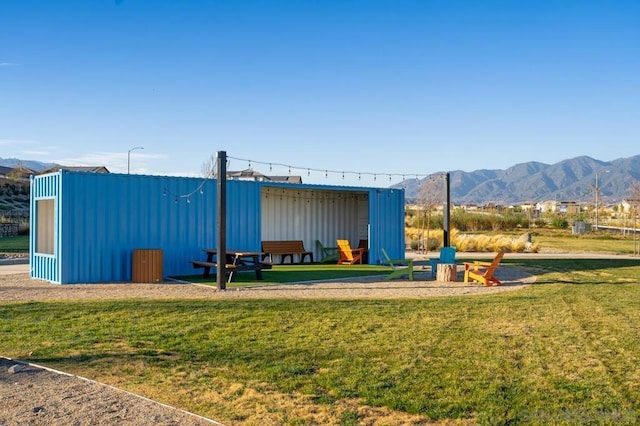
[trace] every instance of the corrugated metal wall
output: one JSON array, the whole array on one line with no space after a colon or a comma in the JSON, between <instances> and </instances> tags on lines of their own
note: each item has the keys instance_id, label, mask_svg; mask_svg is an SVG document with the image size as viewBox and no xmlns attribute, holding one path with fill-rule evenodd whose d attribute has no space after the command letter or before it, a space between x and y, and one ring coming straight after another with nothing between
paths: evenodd
<instances>
[{"instance_id":1,"label":"corrugated metal wall","mask_svg":"<svg viewBox=\"0 0 640 426\"><path fill-rule=\"evenodd\" d=\"M132 272L132 254L134 249L163 249L165 275L184 275L198 272L189 264L188 260L205 259L202 249L216 246L216 180L189 178L73 172L64 170L56 174L40 176L34 180L33 198L55 196L57 200L58 248L54 256L37 254L35 248L36 232L32 233L33 277L60 283L130 281ZM260 189L249 182L229 181L227 191L227 246L258 250L260 246L260 221L255 212L259 211ZM62 189L58 192L52 192L56 182Z\"/></svg>"},{"instance_id":2,"label":"corrugated metal wall","mask_svg":"<svg viewBox=\"0 0 640 426\"><path fill-rule=\"evenodd\" d=\"M262 239L302 239L306 249L314 252L314 259L320 260L320 253L315 240L319 240L326 246L336 246L336 239L348 239L352 246L357 246L360 239L369 239L369 263L378 264L382 262L380 248L384 247L391 257L398 258L404 257L405 236L404 229L405 190L378 188L361 188L315 185L292 186L287 184L280 185L265 183L262 190Z\"/></svg>"},{"instance_id":3,"label":"corrugated metal wall","mask_svg":"<svg viewBox=\"0 0 640 426\"><path fill-rule=\"evenodd\" d=\"M368 190L358 191L352 191L321 189L310 190L289 187L262 187L262 240L303 240L305 249L314 252L314 260L321 260L321 255L316 241L320 240L323 245L329 247L336 247L336 239L346 239L350 241L353 247L357 247L359 239L367 239L368 209Z\"/></svg>"},{"instance_id":4,"label":"corrugated metal wall","mask_svg":"<svg viewBox=\"0 0 640 426\"><path fill-rule=\"evenodd\" d=\"M39 176L32 176L30 182L30 204L31 208L30 215L30 276L34 278L46 280L56 283L60 283L60 270L61 262L60 255L62 242L60 236L60 220L61 210L60 206L61 200L60 194L61 184L61 177L59 173ZM54 254L37 254L37 238L39 226L37 220L38 216L38 201L43 200L54 200L53 222Z\"/></svg>"},{"instance_id":5,"label":"corrugated metal wall","mask_svg":"<svg viewBox=\"0 0 640 426\"><path fill-rule=\"evenodd\" d=\"M390 189L374 189L370 191L369 201L370 221L371 225L370 230L371 235L369 253L370 263L375 264L384 263L380 249L384 248L391 258L404 258L405 252L404 213L405 203L404 190Z\"/></svg>"},{"instance_id":6,"label":"corrugated metal wall","mask_svg":"<svg viewBox=\"0 0 640 426\"><path fill-rule=\"evenodd\" d=\"M32 237L31 245L32 277L60 283L105 282L130 282L132 275L132 254L134 249L163 249L165 276L186 275L201 272L192 268L188 260L205 259L202 249L216 247L216 180L207 179L77 172L64 170L55 174L38 176L32 180ZM325 245L334 245L337 238L347 238L354 244L367 237L368 223L375 224L381 217L387 222L380 237L372 236L371 241L386 244L398 242L400 251L404 246L404 199L402 191L377 189L302 185L282 184L229 180L227 187L227 248L259 251L262 239L303 239L306 249L316 251L316 239L322 240ZM36 226L33 201L41 198L56 198L56 248L53 256L35 253ZM371 196L378 191L382 194L393 193L393 198L376 197L374 204ZM379 255L373 255L371 261L376 264ZM403 202L398 213L398 202L401 197ZM380 211L371 214L372 205ZM390 254L399 252L389 247Z\"/></svg>"}]
</instances>

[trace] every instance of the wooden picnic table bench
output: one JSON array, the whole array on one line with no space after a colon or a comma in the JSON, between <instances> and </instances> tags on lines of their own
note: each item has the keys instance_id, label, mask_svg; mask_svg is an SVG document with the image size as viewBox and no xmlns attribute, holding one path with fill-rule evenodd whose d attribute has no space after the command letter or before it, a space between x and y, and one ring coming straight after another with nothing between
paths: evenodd
<instances>
[{"instance_id":1,"label":"wooden picnic table bench","mask_svg":"<svg viewBox=\"0 0 640 426\"><path fill-rule=\"evenodd\" d=\"M292 264L294 255L299 255L300 259L300 263L303 263L305 258L309 257L311 263L313 263L313 252L305 250L302 240L282 240L280 241L262 241L262 251L264 252L263 259L268 258L273 264L273 255L280 255L280 263L283 264L286 258L289 257Z\"/></svg>"},{"instance_id":2,"label":"wooden picnic table bench","mask_svg":"<svg viewBox=\"0 0 640 426\"><path fill-rule=\"evenodd\" d=\"M237 272L242 271L255 271L257 280L263 280L262 270L272 268L271 263L263 261L260 258L265 254L262 252L255 252L232 250L226 250L226 258L225 269L228 274L228 282L233 281ZM197 260L190 261L194 268L204 268L203 277L210 278L211 269L217 269L218 265L217 260L217 249L205 249L207 256L206 262Z\"/></svg>"}]
</instances>

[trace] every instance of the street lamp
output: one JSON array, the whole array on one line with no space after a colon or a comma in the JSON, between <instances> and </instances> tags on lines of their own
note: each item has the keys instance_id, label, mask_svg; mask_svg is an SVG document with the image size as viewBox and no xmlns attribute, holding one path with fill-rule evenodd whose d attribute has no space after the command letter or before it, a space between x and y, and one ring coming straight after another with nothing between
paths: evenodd
<instances>
[{"instance_id":1,"label":"street lamp","mask_svg":"<svg viewBox=\"0 0 640 426\"><path fill-rule=\"evenodd\" d=\"M128 155L127 170L128 175L130 172L130 160L131 152L137 149L141 149L140 150L144 149L144 147L138 146L139 147L134 147L128 150L127 157ZM596 183L597 181L597 174L596 176ZM596 185L597 187L597 184Z\"/></svg>"},{"instance_id":2,"label":"street lamp","mask_svg":"<svg viewBox=\"0 0 640 426\"><path fill-rule=\"evenodd\" d=\"M599 190L598 183L598 173L596 170L595 177L595 230L598 230L598 208L599 210L598 201ZM607 170L603 172L608 174L609 170L608 170Z\"/></svg>"}]
</instances>

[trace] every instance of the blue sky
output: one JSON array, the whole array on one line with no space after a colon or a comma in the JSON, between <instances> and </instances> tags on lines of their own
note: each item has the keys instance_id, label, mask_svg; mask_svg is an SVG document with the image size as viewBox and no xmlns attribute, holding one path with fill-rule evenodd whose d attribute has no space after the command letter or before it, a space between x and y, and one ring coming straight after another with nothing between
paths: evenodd
<instances>
[{"instance_id":1,"label":"blue sky","mask_svg":"<svg viewBox=\"0 0 640 426\"><path fill-rule=\"evenodd\" d=\"M0 156L74 165L105 165L113 172L127 172L127 150L141 145L144 149L131 151L131 172L149 174L200 175L202 164L219 150L230 156L229 170L251 167L264 173L287 174L289 169L266 164L287 164L308 183L374 184L366 172L376 173L377 184L387 174L412 176L452 170L503 169L522 162L538 161L550 164L583 155L606 161L640 154L640 1L349 1L41 0L3 0L0 4ZM307 172L306 169L363 172L358 181L357 174Z\"/></svg>"}]
</instances>

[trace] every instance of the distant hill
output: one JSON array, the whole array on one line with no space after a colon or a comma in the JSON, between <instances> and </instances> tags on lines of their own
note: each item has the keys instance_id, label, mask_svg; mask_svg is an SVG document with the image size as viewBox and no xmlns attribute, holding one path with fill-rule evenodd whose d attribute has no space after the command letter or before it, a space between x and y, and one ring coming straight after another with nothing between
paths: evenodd
<instances>
[{"instance_id":1,"label":"distant hill","mask_svg":"<svg viewBox=\"0 0 640 426\"><path fill-rule=\"evenodd\" d=\"M640 155L607 162L584 156L562 161L551 165L538 162L530 162L517 164L505 170L491 170L483 169L470 172L458 171L450 171L450 186L451 200L454 204L467 203L485 204L490 203L515 204L553 200L564 201L593 202L595 195L595 180L597 172L601 201L608 203L617 202L629 196L628 191L631 182L640 180ZM428 178L438 179L439 172L434 174L421 180L409 179L392 186L392 188L405 188L407 202L415 201L420 187Z\"/></svg>"},{"instance_id":2,"label":"distant hill","mask_svg":"<svg viewBox=\"0 0 640 426\"><path fill-rule=\"evenodd\" d=\"M640 181L640 155L608 162L597 160L587 156L583 156L561 161L551 165L538 162L529 162L517 164L505 170L484 169L468 172L458 170L450 172L450 183L451 199L454 204L467 203L484 204L488 203L515 204L552 200L585 202L590 203L594 201L595 177L597 172L601 200L606 203L614 203L628 197L628 190L632 181ZM439 172L420 180L408 179L390 188L404 188L408 203L416 200L420 186L427 180L433 178L438 179ZM44 163L38 161L0 158L0 166L14 167L20 165L38 172L60 165L53 163Z\"/></svg>"},{"instance_id":3,"label":"distant hill","mask_svg":"<svg viewBox=\"0 0 640 426\"><path fill-rule=\"evenodd\" d=\"M0 166L13 167L21 166L34 171L39 172L58 165L55 163L45 163L37 161L29 160L23 160L15 158L9 158L5 159L0 157Z\"/></svg>"}]
</instances>

